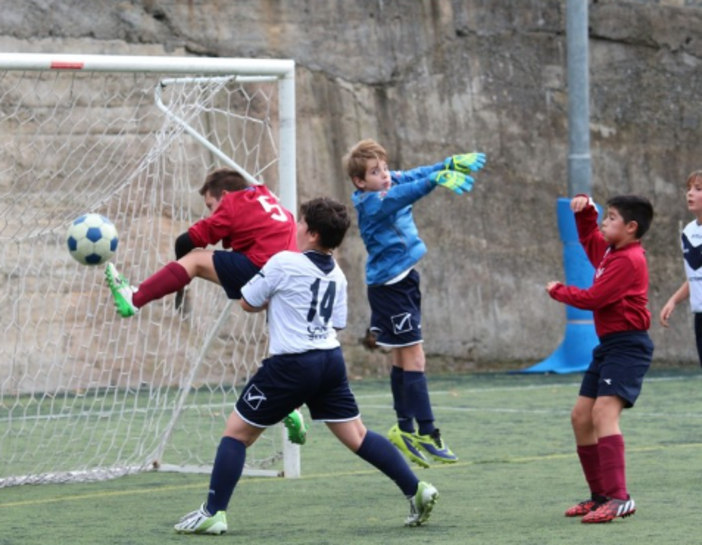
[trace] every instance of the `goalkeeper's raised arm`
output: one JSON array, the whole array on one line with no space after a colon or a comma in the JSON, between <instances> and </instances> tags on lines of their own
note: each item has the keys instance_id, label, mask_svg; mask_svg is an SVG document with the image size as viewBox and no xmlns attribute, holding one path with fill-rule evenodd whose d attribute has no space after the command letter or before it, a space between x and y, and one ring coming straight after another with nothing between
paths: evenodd
<instances>
[{"instance_id":1,"label":"goalkeeper's raised arm","mask_svg":"<svg viewBox=\"0 0 702 545\"><path fill-rule=\"evenodd\" d=\"M449 156L444 160L428 166L421 166L405 171L392 171L391 176L396 183L401 184L417 181L427 178L440 171L445 170L451 170L466 175L477 172L485 166L487 159L484 153L473 152L475 153L464 154Z\"/></svg>"}]
</instances>

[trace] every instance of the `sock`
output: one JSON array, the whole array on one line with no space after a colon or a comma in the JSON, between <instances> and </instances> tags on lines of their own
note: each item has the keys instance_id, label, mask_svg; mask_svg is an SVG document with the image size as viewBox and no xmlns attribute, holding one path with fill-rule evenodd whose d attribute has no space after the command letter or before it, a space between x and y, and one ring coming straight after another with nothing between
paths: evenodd
<instances>
[{"instance_id":1,"label":"sock","mask_svg":"<svg viewBox=\"0 0 702 545\"><path fill-rule=\"evenodd\" d=\"M409 433L414 433L414 428L413 415L408 413L405 402L404 379L404 372L402 368L393 366L390 373L391 385L391 389L393 397L393 407L396 413L399 427L402 431Z\"/></svg>"},{"instance_id":2,"label":"sock","mask_svg":"<svg viewBox=\"0 0 702 545\"><path fill-rule=\"evenodd\" d=\"M418 424L420 435L430 435L434 432L435 428L433 423L434 419L429 398L427 382L424 372L410 371L404 371L404 382L405 400L408 412L413 414Z\"/></svg>"},{"instance_id":3,"label":"sock","mask_svg":"<svg viewBox=\"0 0 702 545\"><path fill-rule=\"evenodd\" d=\"M625 469L625 448L622 434L618 434L600 438L598 442L598 450L600 462L602 485L604 489L604 495L610 498L615 498L625 500L629 497L626 486Z\"/></svg>"},{"instance_id":4,"label":"sock","mask_svg":"<svg viewBox=\"0 0 702 545\"><path fill-rule=\"evenodd\" d=\"M212 515L220 511L226 511L235 487L242 474L246 457L246 446L238 440L224 435L220 442L216 455L210 481L210 487L206 507L207 511Z\"/></svg>"},{"instance_id":5,"label":"sock","mask_svg":"<svg viewBox=\"0 0 702 545\"><path fill-rule=\"evenodd\" d=\"M601 477L599 452L597 443L590 445L577 445L577 451L583 471L591 492L591 494L604 495L601 483Z\"/></svg>"},{"instance_id":6,"label":"sock","mask_svg":"<svg viewBox=\"0 0 702 545\"><path fill-rule=\"evenodd\" d=\"M177 262L171 262L141 283L138 289L133 296L133 303L135 307L140 308L150 302L161 298L169 294L174 293L183 288L190 283L191 279L185 268Z\"/></svg>"},{"instance_id":7,"label":"sock","mask_svg":"<svg viewBox=\"0 0 702 545\"><path fill-rule=\"evenodd\" d=\"M398 449L393 446L387 438L368 429L366 435L356 454L364 460L378 469L395 482L407 498L416 494L419 481Z\"/></svg>"}]
</instances>

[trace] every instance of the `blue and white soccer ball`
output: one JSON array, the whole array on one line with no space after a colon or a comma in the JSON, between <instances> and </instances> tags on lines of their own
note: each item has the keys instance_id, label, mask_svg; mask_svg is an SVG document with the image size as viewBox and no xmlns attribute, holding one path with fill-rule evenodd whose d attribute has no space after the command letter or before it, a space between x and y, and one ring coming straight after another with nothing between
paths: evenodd
<instances>
[{"instance_id":1,"label":"blue and white soccer ball","mask_svg":"<svg viewBox=\"0 0 702 545\"><path fill-rule=\"evenodd\" d=\"M109 260L114 254L118 245L118 234L114 225L110 220L99 214L89 213L79 217L72 222L68 229L66 237L68 249L72 257L82 264L92 266L101 264Z\"/></svg>"}]
</instances>

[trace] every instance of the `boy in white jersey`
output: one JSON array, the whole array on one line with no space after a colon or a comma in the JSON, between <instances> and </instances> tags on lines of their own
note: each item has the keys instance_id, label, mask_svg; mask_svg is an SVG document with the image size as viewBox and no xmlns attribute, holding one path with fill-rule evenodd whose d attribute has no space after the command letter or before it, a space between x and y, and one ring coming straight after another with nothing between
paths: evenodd
<instances>
[{"instance_id":1,"label":"boy in white jersey","mask_svg":"<svg viewBox=\"0 0 702 545\"><path fill-rule=\"evenodd\" d=\"M348 384L344 360L335 330L345 328L347 313L347 280L332 256L332 250L340 245L350 224L348 212L344 205L326 197L303 203L297 229L297 244L301 253L285 251L273 256L257 275L242 288L241 307L248 312L268 311L270 355L245 387L228 421L215 458L207 501L197 510L183 517L175 527L177 533L220 534L228 530L225 511L244 467L247 447L253 444L267 427L279 422L295 408L307 403L312 419L324 421L334 435L354 453L380 470L396 483L410 502L410 514L405 521L406 526L418 526L428 519L438 495L436 487L418 480L400 453L385 437L365 428L361 420L357 404Z\"/></svg>"},{"instance_id":2,"label":"boy in white jersey","mask_svg":"<svg viewBox=\"0 0 702 545\"><path fill-rule=\"evenodd\" d=\"M681 240L684 262L684 266L687 278L680 287L670 298L662 309L659 316L661 324L665 327L669 327L669 319L678 303L689 298L691 310L694 314L694 324L698 357L702 366L702 170L696 170L689 175L686 182L687 189L686 196L688 210L697 217L685 227L681 236Z\"/></svg>"}]
</instances>

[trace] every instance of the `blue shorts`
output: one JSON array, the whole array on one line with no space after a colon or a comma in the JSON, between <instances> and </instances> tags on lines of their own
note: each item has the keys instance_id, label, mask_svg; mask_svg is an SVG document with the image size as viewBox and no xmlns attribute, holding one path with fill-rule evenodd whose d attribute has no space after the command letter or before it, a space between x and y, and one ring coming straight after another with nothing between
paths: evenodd
<instances>
[{"instance_id":1,"label":"blue shorts","mask_svg":"<svg viewBox=\"0 0 702 545\"><path fill-rule=\"evenodd\" d=\"M646 331L630 331L610 334L600 338L600 343L593 351L593 359L583 379L580 390L580 395L585 397L596 398L600 396L617 396L625 400L625 408L633 407L641 391L644 377L651 364L653 352L653 344Z\"/></svg>"},{"instance_id":2,"label":"blue shorts","mask_svg":"<svg viewBox=\"0 0 702 545\"><path fill-rule=\"evenodd\" d=\"M398 282L390 285L369 286L367 291L371 310L371 331L375 333L377 337L376 341L379 346L398 347L413 345L423 341L421 331L421 305L420 278L419 273L413 269L405 278Z\"/></svg>"},{"instance_id":3,"label":"blue shorts","mask_svg":"<svg viewBox=\"0 0 702 545\"><path fill-rule=\"evenodd\" d=\"M248 257L241 253L233 251L214 250L213 255L213 262L214 268L219 280L229 299L241 299L241 288L255 275L259 272L260 268L253 264Z\"/></svg>"},{"instance_id":4,"label":"blue shorts","mask_svg":"<svg viewBox=\"0 0 702 545\"><path fill-rule=\"evenodd\" d=\"M702 365L702 313L694 313L694 325L696 341L696 344L700 365Z\"/></svg>"},{"instance_id":5,"label":"blue shorts","mask_svg":"<svg viewBox=\"0 0 702 545\"><path fill-rule=\"evenodd\" d=\"M264 360L262 366L245 386L236 404L236 410L240 417L250 425L261 428L273 425L281 421L291 412L306 403L312 419L328 422L341 422L353 420L360 416L359 410L347 379L346 366L340 347L330 350L316 350L298 354L276 355Z\"/></svg>"}]
</instances>

